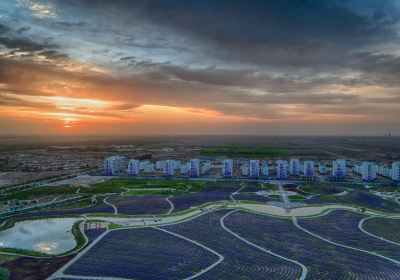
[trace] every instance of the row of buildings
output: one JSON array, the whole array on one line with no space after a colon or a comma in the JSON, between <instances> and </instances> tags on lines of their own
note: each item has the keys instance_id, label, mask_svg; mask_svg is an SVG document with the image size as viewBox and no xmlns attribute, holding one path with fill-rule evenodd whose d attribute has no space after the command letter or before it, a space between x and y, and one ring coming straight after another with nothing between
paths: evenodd
<instances>
[{"instance_id":1,"label":"row of buildings","mask_svg":"<svg viewBox=\"0 0 400 280\"><path fill-rule=\"evenodd\" d=\"M224 177L234 177L238 171L234 168L235 164L234 160L230 159L224 159L216 164L208 160L200 161L200 159L191 159L185 162L172 159L160 160L154 161L133 159L129 160L127 170L124 163L124 157L118 155L106 158L104 164L104 173L110 175L115 175L126 172L131 176L138 176L141 174L145 174L149 175L155 173L170 177L180 174L192 177L197 177L208 174L211 168L216 168L221 170L220 174ZM299 159L281 160L275 160L274 172L276 179L288 179L286 178L300 176L310 178L314 178L317 174L322 175L327 175L333 180L344 180L347 174L348 167L345 159L334 159L328 169L326 162L316 162L312 160L299 161ZM374 181L378 175L384 176L396 181L400 181L400 162L394 162L390 167L383 164L378 165L371 161L365 161L354 166L354 171L361 176L364 181ZM240 161L240 176L252 178L270 177L272 169L268 161L251 160Z\"/></svg>"}]
</instances>

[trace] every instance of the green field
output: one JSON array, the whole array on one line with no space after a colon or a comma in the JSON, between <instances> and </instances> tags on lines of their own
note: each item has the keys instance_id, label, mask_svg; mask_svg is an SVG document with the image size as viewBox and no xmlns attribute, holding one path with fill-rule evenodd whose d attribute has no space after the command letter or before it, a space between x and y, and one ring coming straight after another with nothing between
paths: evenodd
<instances>
[{"instance_id":1,"label":"green field","mask_svg":"<svg viewBox=\"0 0 400 280\"><path fill-rule=\"evenodd\" d=\"M298 195L291 195L287 198L289 198L290 202L303 202L306 198L304 196Z\"/></svg>"},{"instance_id":2,"label":"green field","mask_svg":"<svg viewBox=\"0 0 400 280\"><path fill-rule=\"evenodd\" d=\"M268 195L268 198L272 201L281 201L281 196L279 195Z\"/></svg>"},{"instance_id":3,"label":"green field","mask_svg":"<svg viewBox=\"0 0 400 280\"><path fill-rule=\"evenodd\" d=\"M114 179L104 182L92 185L88 188L81 188L81 193L88 193L92 194L117 192L118 193L127 192L127 194L163 194L167 195L172 194L183 194L191 192L199 192L203 191L205 186L210 185L238 184L224 181L196 180L182 179L178 180L170 179L148 179L130 178L128 179ZM159 190L164 188L166 190Z\"/></svg>"},{"instance_id":4,"label":"green field","mask_svg":"<svg viewBox=\"0 0 400 280\"><path fill-rule=\"evenodd\" d=\"M60 195L75 194L78 188L76 187L54 186L44 186L36 188L24 190L22 191L10 194L4 196L0 196L0 202L6 201L12 199L16 199L21 200L38 198L51 195Z\"/></svg>"},{"instance_id":5,"label":"green field","mask_svg":"<svg viewBox=\"0 0 400 280\"><path fill-rule=\"evenodd\" d=\"M235 145L230 146L225 146L205 147L201 149L201 156L224 156L234 158L242 157L251 158L279 157L288 156L289 153L279 150L274 149L269 147L259 146Z\"/></svg>"}]
</instances>

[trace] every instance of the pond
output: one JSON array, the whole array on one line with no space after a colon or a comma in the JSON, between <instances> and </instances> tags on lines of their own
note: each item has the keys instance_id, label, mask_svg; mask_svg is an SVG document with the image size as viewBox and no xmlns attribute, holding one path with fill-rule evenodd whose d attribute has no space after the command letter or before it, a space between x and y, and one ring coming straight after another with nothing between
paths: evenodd
<instances>
[{"instance_id":1,"label":"pond","mask_svg":"<svg viewBox=\"0 0 400 280\"><path fill-rule=\"evenodd\" d=\"M74 248L76 244L74 237L71 231L73 224L79 219L73 218L53 218L49 219L45 219L31 220L18 222L11 228L0 231L0 247L9 248L14 248L40 252L50 254L58 254L66 252Z\"/></svg>"}]
</instances>

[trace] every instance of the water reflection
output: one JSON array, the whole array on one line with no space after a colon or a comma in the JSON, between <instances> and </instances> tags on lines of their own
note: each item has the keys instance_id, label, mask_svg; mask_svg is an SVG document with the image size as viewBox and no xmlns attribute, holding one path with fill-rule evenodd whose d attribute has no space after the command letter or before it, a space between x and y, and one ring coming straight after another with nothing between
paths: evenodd
<instances>
[{"instance_id":1,"label":"water reflection","mask_svg":"<svg viewBox=\"0 0 400 280\"><path fill-rule=\"evenodd\" d=\"M72 233L71 232L72 226L77 219L75 218L55 218L51 219L45 219L17 222L13 228L0 231L0 247L15 248L41 252L51 254L58 254L63 253L74 248L76 244Z\"/></svg>"}]
</instances>

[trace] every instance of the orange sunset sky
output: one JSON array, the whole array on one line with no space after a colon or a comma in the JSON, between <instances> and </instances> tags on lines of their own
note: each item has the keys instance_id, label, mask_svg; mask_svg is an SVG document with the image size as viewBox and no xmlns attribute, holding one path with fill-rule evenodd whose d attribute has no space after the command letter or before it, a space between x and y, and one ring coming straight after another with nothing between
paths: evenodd
<instances>
[{"instance_id":1,"label":"orange sunset sky","mask_svg":"<svg viewBox=\"0 0 400 280\"><path fill-rule=\"evenodd\" d=\"M247 5L242 1L184 1L95 1L69 1L3 0L0 5L0 134L75 133L84 134L331 134L378 135L400 133L400 86L399 1L311 1L298 6L288 1L255 1Z\"/></svg>"}]
</instances>

